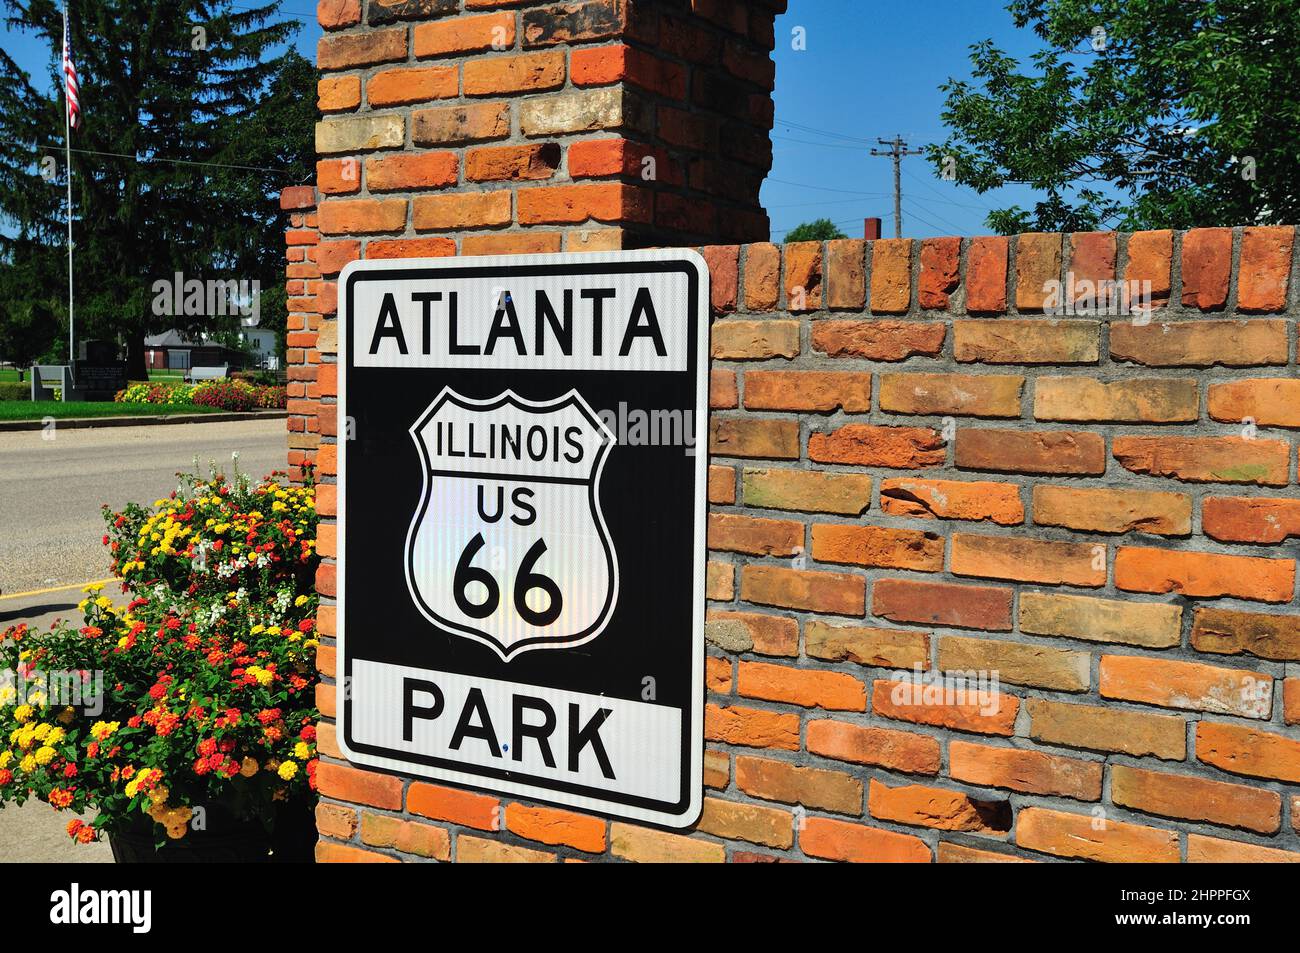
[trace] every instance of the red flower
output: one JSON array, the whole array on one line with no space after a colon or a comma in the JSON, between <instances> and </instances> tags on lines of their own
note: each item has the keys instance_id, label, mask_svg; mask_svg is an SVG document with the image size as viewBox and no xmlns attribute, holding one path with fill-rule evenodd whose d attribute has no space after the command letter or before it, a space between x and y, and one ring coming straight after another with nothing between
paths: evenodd
<instances>
[{"instance_id":1,"label":"red flower","mask_svg":"<svg viewBox=\"0 0 1300 953\"><path fill-rule=\"evenodd\" d=\"M7 769L0 769L0 786L7 785L12 780L13 776L12 770Z\"/></svg>"}]
</instances>

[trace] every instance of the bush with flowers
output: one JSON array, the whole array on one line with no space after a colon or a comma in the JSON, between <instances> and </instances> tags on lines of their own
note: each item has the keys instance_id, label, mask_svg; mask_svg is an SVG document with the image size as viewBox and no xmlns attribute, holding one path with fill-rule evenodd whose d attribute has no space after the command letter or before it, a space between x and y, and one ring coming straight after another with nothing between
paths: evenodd
<instances>
[{"instance_id":1,"label":"bush with flowers","mask_svg":"<svg viewBox=\"0 0 1300 953\"><path fill-rule=\"evenodd\" d=\"M196 385L191 394L191 401L196 404L218 408L229 411L248 411L255 406L258 394L258 388L243 381L226 378L206 382Z\"/></svg>"},{"instance_id":2,"label":"bush with flowers","mask_svg":"<svg viewBox=\"0 0 1300 953\"><path fill-rule=\"evenodd\" d=\"M191 396L192 386L179 382L134 382L123 390L117 392L114 398L116 402L161 404L166 405L186 405L192 403Z\"/></svg>"},{"instance_id":3,"label":"bush with flowers","mask_svg":"<svg viewBox=\"0 0 1300 953\"><path fill-rule=\"evenodd\" d=\"M274 824L278 805L310 797L315 788L317 711L314 705L317 598L312 591L316 518L313 488L213 475L208 479L186 478L174 493L148 508L132 504L119 513L104 509L114 570L130 600L119 606L93 586L82 606L84 625L57 623L46 633L19 625L0 634L0 720L0 804L35 798L75 814L94 814L89 824L77 817L68 824L68 834L83 844L108 834L149 829L158 844L187 837L199 813L216 804L239 818Z\"/></svg>"}]
</instances>

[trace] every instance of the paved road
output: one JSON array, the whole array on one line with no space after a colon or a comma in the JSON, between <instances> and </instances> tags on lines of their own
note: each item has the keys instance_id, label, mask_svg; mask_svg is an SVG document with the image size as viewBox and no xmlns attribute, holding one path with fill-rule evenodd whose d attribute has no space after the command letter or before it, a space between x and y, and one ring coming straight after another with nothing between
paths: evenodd
<instances>
[{"instance_id":1,"label":"paved road","mask_svg":"<svg viewBox=\"0 0 1300 953\"><path fill-rule=\"evenodd\" d=\"M0 587L0 628L22 621L43 628L56 618L74 616L82 584L107 577L100 504L106 502L118 509L128 501L149 503L173 489L176 471L191 470L196 456L205 470L209 460L228 471L233 450L240 452L239 469L256 477L285 466L286 448L284 420L272 420L56 431L53 440L43 440L40 432L0 433ZM76 846L64 831L72 815L58 812L40 802L0 810L0 862L112 862L107 843ZM116 586L105 591L116 597Z\"/></svg>"},{"instance_id":2,"label":"paved road","mask_svg":"<svg viewBox=\"0 0 1300 953\"><path fill-rule=\"evenodd\" d=\"M117 509L129 501L149 503L175 488L177 471L193 471L196 457L205 473L210 460L229 472L232 451L240 452L239 469L258 478L286 464L286 433L283 419L152 426L12 432L0 434L0 595L97 580L107 576L107 556L100 542L104 530L99 507L105 502Z\"/></svg>"}]
</instances>

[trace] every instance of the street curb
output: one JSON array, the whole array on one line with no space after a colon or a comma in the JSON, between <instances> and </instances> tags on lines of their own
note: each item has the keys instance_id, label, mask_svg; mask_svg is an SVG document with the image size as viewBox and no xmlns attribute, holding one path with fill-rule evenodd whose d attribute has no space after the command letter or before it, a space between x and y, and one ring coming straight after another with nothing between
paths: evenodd
<instances>
[{"instance_id":1,"label":"street curb","mask_svg":"<svg viewBox=\"0 0 1300 953\"><path fill-rule=\"evenodd\" d=\"M227 412L207 414L187 414L148 416L130 416L91 418L51 418L56 428L81 429L151 425L168 425L213 422L227 422L240 420L287 419L287 412L282 410L256 412ZM48 425L45 419L20 421L0 421L0 432L32 431L45 429Z\"/></svg>"}]
</instances>

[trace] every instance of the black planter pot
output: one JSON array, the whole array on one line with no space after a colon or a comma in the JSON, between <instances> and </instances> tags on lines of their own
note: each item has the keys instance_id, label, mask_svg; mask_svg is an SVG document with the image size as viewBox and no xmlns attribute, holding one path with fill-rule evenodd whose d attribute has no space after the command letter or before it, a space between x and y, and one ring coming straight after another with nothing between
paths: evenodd
<instances>
[{"instance_id":1,"label":"black planter pot","mask_svg":"<svg viewBox=\"0 0 1300 953\"><path fill-rule=\"evenodd\" d=\"M226 806L218 803L206 806L205 828L201 830L191 829L182 839L166 841L161 847L155 847L155 824L144 816L130 829L108 835L114 862L122 863L312 863L316 837L313 806L305 800L286 802L278 806L273 833L268 833L259 822L242 820L234 816Z\"/></svg>"}]
</instances>

